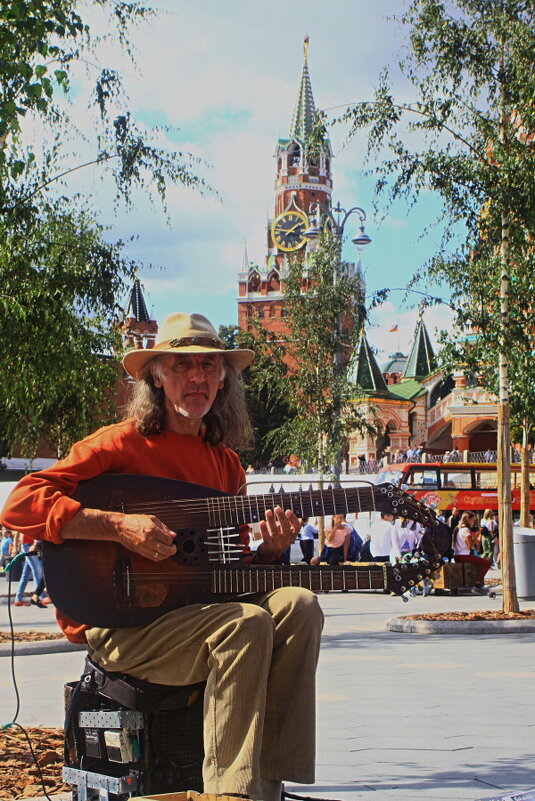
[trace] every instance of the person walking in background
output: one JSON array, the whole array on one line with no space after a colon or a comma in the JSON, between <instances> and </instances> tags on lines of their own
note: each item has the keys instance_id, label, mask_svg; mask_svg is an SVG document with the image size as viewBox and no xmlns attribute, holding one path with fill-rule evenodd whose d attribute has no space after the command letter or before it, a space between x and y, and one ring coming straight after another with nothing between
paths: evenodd
<instances>
[{"instance_id":1,"label":"person walking in background","mask_svg":"<svg viewBox=\"0 0 535 801\"><path fill-rule=\"evenodd\" d=\"M490 509L486 509L481 520L481 530L480 528L482 547L482 556L495 564L497 563L496 557L499 551L499 546L498 525L496 521L494 511Z\"/></svg>"},{"instance_id":2,"label":"person walking in background","mask_svg":"<svg viewBox=\"0 0 535 801\"><path fill-rule=\"evenodd\" d=\"M473 594L486 594L484 583L485 576L491 566L491 560L473 554L473 552L477 545L477 537L475 540L473 535L478 533L475 514L470 512L465 512L462 517L454 542L454 557L456 562L473 564L478 566L479 570L475 585L471 590Z\"/></svg>"},{"instance_id":3,"label":"person walking in background","mask_svg":"<svg viewBox=\"0 0 535 801\"><path fill-rule=\"evenodd\" d=\"M25 599L25 591L30 578L32 578L37 589L43 576L43 572L42 561L38 550L39 543L26 535L23 535L21 539L21 551L27 554L24 563L20 580L18 586L16 596L14 603L15 606L31 606Z\"/></svg>"},{"instance_id":4,"label":"person walking in background","mask_svg":"<svg viewBox=\"0 0 535 801\"><path fill-rule=\"evenodd\" d=\"M10 561L12 553L13 539L12 532L8 529L2 527L2 537L0 541L0 570L4 570L4 569Z\"/></svg>"},{"instance_id":5,"label":"person walking in background","mask_svg":"<svg viewBox=\"0 0 535 801\"><path fill-rule=\"evenodd\" d=\"M309 517L301 518L300 517L301 527L299 534L299 542L303 558L303 559L309 565L314 555L314 540L318 535L318 529L309 522Z\"/></svg>"}]
</instances>

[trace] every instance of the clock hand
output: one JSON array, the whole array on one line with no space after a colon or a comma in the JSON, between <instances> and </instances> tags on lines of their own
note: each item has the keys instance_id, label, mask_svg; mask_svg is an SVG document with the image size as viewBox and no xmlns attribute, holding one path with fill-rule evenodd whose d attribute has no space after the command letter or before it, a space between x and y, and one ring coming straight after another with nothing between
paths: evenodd
<instances>
[{"instance_id":1,"label":"clock hand","mask_svg":"<svg viewBox=\"0 0 535 801\"><path fill-rule=\"evenodd\" d=\"M301 220L300 222L299 222L291 228L285 230L287 231L284 231L288 234L291 233L304 224Z\"/></svg>"}]
</instances>

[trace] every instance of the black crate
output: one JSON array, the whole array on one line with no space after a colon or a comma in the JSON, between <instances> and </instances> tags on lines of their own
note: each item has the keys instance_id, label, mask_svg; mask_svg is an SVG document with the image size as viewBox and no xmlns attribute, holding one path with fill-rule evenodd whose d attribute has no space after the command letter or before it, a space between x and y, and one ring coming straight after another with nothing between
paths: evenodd
<instances>
[{"instance_id":1,"label":"black crate","mask_svg":"<svg viewBox=\"0 0 535 801\"><path fill-rule=\"evenodd\" d=\"M130 795L169 793L190 789L202 792L203 732L203 705L204 685L172 688L140 682L124 676L122 680L132 681L136 692L135 701L126 706L124 702L124 692L119 693L123 702L113 699L113 685L106 685L104 693L94 687L91 682L73 682L65 685L66 724L65 729L66 765L93 774L117 777L132 777L133 790L131 794L113 796L109 798L125 799ZM94 725L83 727L79 725L80 712L112 712L121 710L140 712L142 723L134 736L139 747L137 757L128 762L110 761L104 742L104 730Z\"/></svg>"}]
</instances>

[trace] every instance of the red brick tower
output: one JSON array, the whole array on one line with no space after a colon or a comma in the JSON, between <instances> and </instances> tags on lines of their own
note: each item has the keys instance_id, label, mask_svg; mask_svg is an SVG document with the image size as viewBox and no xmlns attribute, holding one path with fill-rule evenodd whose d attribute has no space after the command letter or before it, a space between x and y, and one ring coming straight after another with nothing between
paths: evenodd
<instances>
[{"instance_id":1,"label":"red brick tower","mask_svg":"<svg viewBox=\"0 0 535 801\"><path fill-rule=\"evenodd\" d=\"M264 268L248 260L246 249L239 274L238 325L243 330L250 330L253 318L260 320L265 328L276 333L286 333L287 329L284 321L284 278L289 258L296 257L303 259L303 286L308 282L306 264L309 247L304 233L310 225L308 217L311 204L318 201L324 206L331 207L332 181L331 177L332 151L329 140L325 141L319 156L308 153L307 140L312 128L316 112L308 68L308 36L304 44L304 62L299 89L288 139L278 139L275 155L276 167L274 217L267 221L267 255Z\"/></svg>"}]
</instances>

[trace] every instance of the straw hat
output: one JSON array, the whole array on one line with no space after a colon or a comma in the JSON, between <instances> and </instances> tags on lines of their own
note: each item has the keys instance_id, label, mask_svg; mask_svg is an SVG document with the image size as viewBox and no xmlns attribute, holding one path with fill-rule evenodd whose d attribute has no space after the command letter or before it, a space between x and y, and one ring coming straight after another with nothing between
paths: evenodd
<instances>
[{"instance_id":1,"label":"straw hat","mask_svg":"<svg viewBox=\"0 0 535 801\"><path fill-rule=\"evenodd\" d=\"M143 369L149 361L159 354L175 353L190 354L215 353L224 355L225 359L239 371L245 369L254 359L254 352L247 349L238 349L228 350L207 318L199 314L189 314L177 312L166 318L159 330L154 347L150 349L138 349L127 352L123 358L123 364L128 374L135 378L139 379Z\"/></svg>"}]
</instances>

